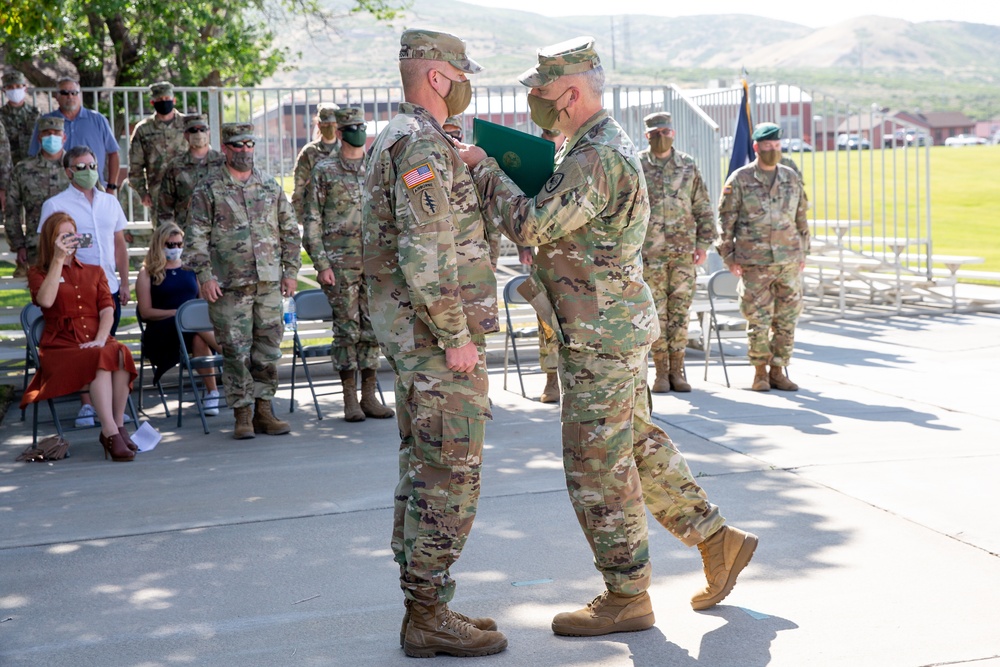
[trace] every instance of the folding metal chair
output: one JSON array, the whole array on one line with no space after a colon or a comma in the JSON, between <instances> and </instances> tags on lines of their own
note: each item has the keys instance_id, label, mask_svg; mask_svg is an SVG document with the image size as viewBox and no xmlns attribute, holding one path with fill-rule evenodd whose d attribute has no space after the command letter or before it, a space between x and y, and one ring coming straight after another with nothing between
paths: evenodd
<instances>
[{"instance_id":1,"label":"folding metal chair","mask_svg":"<svg viewBox=\"0 0 1000 667\"><path fill-rule=\"evenodd\" d=\"M30 351L28 340L30 330L35 321L42 317L42 312L40 308L33 303L28 303L22 310L20 314L20 324L25 336L25 361L23 377L22 396L26 389L35 371L36 366ZM26 409L21 409L21 421L25 421Z\"/></svg>"},{"instance_id":2,"label":"folding metal chair","mask_svg":"<svg viewBox=\"0 0 1000 667\"><path fill-rule=\"evenodd\" d=\"M221 381L223 361L223 357L218 354L203 356L193 356L186 346L184 333L212 332L213 328L208 312L208 303L202 299L194 299L181 304L175 315L175 325L178 333L181 369L178 382L178 416L177 425L179 429L182 425L184 391L187 384L193 394L193 402L196 404L205 435L209 433L204 407L201 395L204 388L203 376L195 372L200 369L212 369L212 374Z\"/></svg>"},{"instance_id":3,"label":"folding metal chair","mask_svg":"<svg viewBox=\"0 0 1000 667\"><path fill-rule=\"evenodd\" d=\"M528 301L517 291L517 287L527 279L529 275L518 275L508 281L503 290L503 296L506 319L506 330L504 348L504 374L503 389L507 390L507 380L509 353L509 348L513 349L513 353L520 384L522 396L527 397L523 382L522 373L518 352L516 346L516 340L526 338L538 338L538 326L514 329L510 306L514 304L521 305L528 305Z\"/></svg>"},{"instance_id":4,"label":"folding metal chair","mask_svg":"<svg viewBox=\"0 0 1000 667\"><path fill-rule=\"evenodd\" d=\"M135 312L140 331L140 343L138 367L139 371L137 392L138 396L137 402L139 411L143 413L143 397L145 386L144 382L145 368L148 364L153 374L154 380L153 385L158 393L165 412L165 417L170 418L170 413L166 396L162 383L162 375L157 378L157 369L150 359L145 357L144 350L144 340L146 324L141 316L137 307Z\"/></svg>"},{"instance_id":5,"label":"folding metal chair","mask_svg":"<svg viewBox=\"0 0 1000 667\"><path fill-rule=\"evenodd\" d=\"M704 339L705 370L704 379L707 379L712 333L715 334L726 379L727 389L730 385L722 342L722 333L726 331L730 336L741 335L745 337L747 321L740 315L731 315L739 312L740 297L738 291L739 278L731 273L727 268L711 274L707 286L710 309L709 314L709 326Z\"/></svg>"}]
</instances>

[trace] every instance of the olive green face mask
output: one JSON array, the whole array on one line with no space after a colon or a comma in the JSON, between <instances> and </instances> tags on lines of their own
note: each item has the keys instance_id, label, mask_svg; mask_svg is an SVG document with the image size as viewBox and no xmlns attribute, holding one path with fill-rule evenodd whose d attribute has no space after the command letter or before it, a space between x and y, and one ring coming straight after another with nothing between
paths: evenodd
<instances>
[{"instance_id":1,"label":"olive green face mask","mask_svg":"<svg viewBox=\"0 0 1000 667\"><path fill-rule=\"evenodd\" d=\"M757 153L758 159L761 163L767 166L772 166L777 165L780 161L782 154L781 149L773 150L760 151Z\"/></svg>"},{"instance_id":2,"label":"olive green face mask","mask_svg":"<svg viewBox=\"0 0 1000 667\"><path fill-rule=\"evenodd\" d=\"M472 94L472 89L471 82L467 80L462 81L449 79L452 83L447 95L443 96L449 116L459 115L464 112L471 102Z\"/></svg>"},{"instance_id":3,"label":"olive green face mask","mask_svg":"<svg viewBox=\"0 0 1000 667\"><path fill-rule=\"evenodd\" d=\"M358 129L356 130L342 130L341 135L344 142L353 147L361 147L365 145L367 137L365 129Z\"/></svg>"},{"instance_id":4,"label":"olive green face mask","mask_svg":"<svg viewBox=\"0 0 1000 667\"><path fill-rule=\"evenodd\" d=\"M650 137L649 141L651 149L655 154L663 154L669 152L674 142L673 138L663 134L658 134Z\"/></svg>"},{"instance_id":5,"label":"olive green face mask","mask_svg":"<svg viewBox=\"0 0 1000 667\"><path fill-rule=\"evenodd\" d=\"M534 123L543 129L549 130L553 129L561 114L566 111L566 107L558 110L557 105L558 101L571 89L567 89L563 94L556 98L551 100L528 94L527 99L531 118Z\"/></svg>"}]
</instances>

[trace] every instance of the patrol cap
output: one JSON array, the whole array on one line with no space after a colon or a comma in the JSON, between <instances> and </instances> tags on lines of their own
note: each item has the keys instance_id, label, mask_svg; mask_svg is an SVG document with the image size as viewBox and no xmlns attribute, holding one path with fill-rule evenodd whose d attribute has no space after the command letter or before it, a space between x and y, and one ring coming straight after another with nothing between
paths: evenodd
<instances>
[{"instance_id":1,"label":"patrol cap","mask_svg":"<svg viewBox=\"0 0 1000 667\"><path fill-rule=\"evenodd\" d=\"M155 98L162 97L174 97L174 89L172 83L164 81L161 81L150 85L149 89L151 97Z\"/></svg>"},{"instance_id":2,"label":"patrol cap","mask_svg":"<svg viewBox=\"0 0 1000 667\"><path fill-rule=\"evenodd\" d=\"M236 141L255 140L253 123L224 123L221 128L221 143L226 144Z\"/></svg>"},{"instance_id":3,"label":"patrol cap","mask_svg":"<svg viewBox=\"0 0 1000 667\"><path fill-rule=\"evenodd\" d=\"M37 130L39 133L50 130L57 130L61 132L64 130L64 120L62 117L48 116L42 116L37 121Z\"/></svg>"},{"instance_id":4,"label":"patrol cap","mask_svg":"<svg viewBox=\"0 0 1000 667\"><path fill-rule=\"evenodd\" d=\"M190 115L186 117L184 126L185 132L195 128L208 128L209 124L206 116L202 115Z\"/></svg>"},{"instance_id":5,"label":"patrol cap","mask_svg":"<svg viewBox=\"0 0 1000 667\"><path fill-rule=\"evenodd\" d=\"M540 48L537 53L538 64L521 75L519 79L522 84L529 87L543 86L552 83L561 76L582 73L599 67L601 63L594 47L595 39L590 36L581 36L560 43Z\"/></svg>"},{"instance_id":6,"label":"patrol cap","mask_svg":"<svg viewBox=\"0 0 1000 667\"><path fill-rule=\"evenodd\" d=\"M335 112L341 108L337 105L332 103L319 104L317 113L318 117L318 122L323 123L336 122L336 117Z\"/></svg>"},{"instance_id":7,"label":"patrol cap","mask_svg":"<svg viewBox=\"0 0 1000 667\"><path fill-rule=\"evenodd\" d=\"M27 80L23 73L17 70L13 70L3 74L2 79L2 87L10 87L21 84L27 85Z\"/></svg>"},{"instance_id":8,"label":"patrol cap","mask_svg":"<svg viewBox=\"0 0 1000 667\"><path fill-rule=\"evenodd\" d=\"M546 129L542 128L541 135L545 138L554 139L562 135L561 131L557 129Z\"/></svg>"},{"instance_id":9,"label":"patrol cap","mask_svg":"<svg viewBox=\"0 0 1000 667\"><path fill-rule=\"evenodd\" d=\"M752 135L753 141L776 140L781 139L781 129L776 123L764 122L756 125Z\"/></svg>"},{"instance_id":10,"label":"patrol cap","mask_svg":"<svg viewBox=\"0 0 1000 667\"><path fill-rule=\"evenodd\" d=\"M398 59L422 59L448 62L460 70L468 74L475 74L484 70L478 63L467 56L465 42L458 37L449 33L433 31L424 29L410 29L403 32L400 42L401 46Z\"/></svg>"},{"instance_id":11,"label":"patrol cap","mask_svg":"<svg viewBox=\"0 0 1000 667\"><path fill-rule=\"evenodd\" d=\"M461 128L463 127L462 117L458 115L454 115L448 117L441 126L448 125L452 125Z\"/></svg>"},{"instance_id":12,"label":"patrol cap","mask_svg":"<svg viewBox=\"0 0 1000 667\"><path fill-rule=\"evenodd\" d=\"M655 112L644 117L644 122L647 129L672 129L672 115L668 112Z\"/></svg>"},{"instance_id":13,"label":"patrol cap","mask_svg":"<svg viewBox=\"0 0 1000 667\"><path fill-rule=\"evenodd\" d=\"M337 126L339 128L351 125L364 124L365 120L363 111L359 108L343 108L336 110L335 115Z\"/></svg>"}]
</instances>

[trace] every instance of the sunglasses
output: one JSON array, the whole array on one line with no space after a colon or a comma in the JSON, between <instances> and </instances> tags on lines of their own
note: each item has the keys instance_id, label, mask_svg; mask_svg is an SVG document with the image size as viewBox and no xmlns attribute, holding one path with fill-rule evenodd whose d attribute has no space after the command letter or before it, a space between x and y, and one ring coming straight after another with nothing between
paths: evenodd
<instances>
[{"instance_id":1,"label":"sunglasses","mask_svg":"<svg viewBox=\"0 0 1000 667\"><path fill-rule=\"evenodd\" d=\"M83 163L79 163L75 165L71 165L70 169L73 169L78 172L88 170L97 171L97 163L91 163L87 164Z\"/></svg>"},{"instance_id":2,"label":"sunglasses","mask_svg":"<svg viewBox=\"0 0 1000 667\"><path fill-rule=\"evenodd\" d=\"M165 247L169 249L179 249L184 247L184 242L165 242Z\"/></svg>"},{"instance_id":3,"label":"sunglasses","mask_svg":"<svg viewBox=\"0 0 1000 667\"><path fill-rule=\"evenodd\" d=\"M184 131L189 134L200 133L206 133L210 130L206 127L197 127L195 128L188 129Z\"/></svg>"},{"instance_id":4,"label":"sunglasses","mask_svg":"<svg viewBox=\"0 0 1000 667\"><path fill-rule=\"evenodd\" d=\"M250 149L254 148L255 144L255 140L246 140L242 141L227 142L226 145L232 148L237 149L241 148Z\"/></svg>"},{"instance_id":5,"label":"sunglasses","mask_svg":"<svg viewBox=\"0 0 1000 667\"><path fill-rule=\"evenodd\" d=\"M367 128L367 124L352 124L354 125L349 125L339 128L343 131L356 132L354 131L364 130Z\"/></svg>"},{"instance_id":6,"label":"sunglasses","mask_svg":"<svg viewBox=\"0 0 1000 667\"><path fill-rule=\"evenodd\" d=\"M74 90L59 90L56 95L65 96L76 96L80 95L80 91Z\"/></svg>"}]
</instances>

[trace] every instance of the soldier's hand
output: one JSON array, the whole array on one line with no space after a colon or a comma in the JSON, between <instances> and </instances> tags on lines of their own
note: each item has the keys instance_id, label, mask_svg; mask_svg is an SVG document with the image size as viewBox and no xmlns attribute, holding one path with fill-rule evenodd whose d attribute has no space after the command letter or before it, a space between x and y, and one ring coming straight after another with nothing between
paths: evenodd
<instances>
[{"instance_id":1,"label":"soldier's hand","mask_svg":"<svg viewBox=\"0 0 1000 667\"><path fill-rule=\"evenodd\" d=\"M141 199L143 206L148 208L152 208L153 204L151 196L149 194L145 194Z\"/></svg>"},{"instance_id":2,"label":"soldier's hand","mask_svg":"<svg viewBox=\"0 0 1000 667\"><path fill-rule=\"evenodd\" d=\"M210 280L201 285L200 290L201 298L210 303L215 303L222 295L221 288L216 280Z\"/></svg>"},{"instance_id":3,"label":"soldier's hand","mask_svg":"<svg viewBox=\"0 0 1000 667\"><path fill-rule=\"evenodd\" d=\"M519 260L522 265L530 266L533 265L533 256L531 248L522 248L519 252Z\"/></svg>"},{"instance_id":4,"label":"soldier's hand","mask_svg":"<svg viewBox=\"0 0 1000 667\"><path fill-rule=\"evenodd\" d=\"M281 281L281 290L282 296L287 297L291 297L295 294L297 287L297 280L288 278L283 278Z\"/></svg>"},{"instance_id":5,"label":"soldier's hand","mask_svg":"<svg viewBox=\"0 0 1000 667\"><path fill-rule=\"evenodd\" d=\"M731 273L737 277L741 277L743 273L742 266L734 263L728 267Z\"/></svg>"},{"instance_id":6,"label":"soldier's hand","mask_svg":"<svg viewBox=\"0 0 1000 667\"><path fill-rule=\"evenodd\" d=\"M335 285L335 278L334 274L332 270L328 268L320 271L317 275L317 281L322 285L328 285L332 286Z\"/></svg>"},{"instance_id":7,"label":"soldier's hand","mask_svg":"<svg viewBox=\"0 0 1000 667\"><path fill-rule=\"evenodd\" d=\"M448 348L445 350L446 356L446 364L449 370L457 372L467 373L473 371L479 359L479 353L475 342L470 342L458 348Z\"/></svg>"},{"instance_id":8,"label":"soldier's hand","mask_svg":"<svg viewBox=\"0 0 1000 667\"><path fill-rule=\"evenodd\" d=\"M467 166L471 169L478 165L481 161L487 158L487 155L483 149L477 146L469 144L455 143L460 157Z\"/></svg>"},{"instance_id":9,"label":"soldier's hand","mask_svg":"<svg viewBox=\"0 0 1000 667\"><path fill-rule=\"evenodd\" d=\"M27 248L20 248L17 252L17 261L19 264L26 265L27 263Z\"/></svg>"},{"instance_id":10,"label":"soldier's hand","mask_svg":"<svg viewBox=\"0 0 1000 667\"><path fill-rule=\"evenodd\" d=\"M693 255L693 261L695 265L699 265L703 264L706 260L707 256L707 252L702 249L696 248Z\"/></svg>"}]
</instances>

